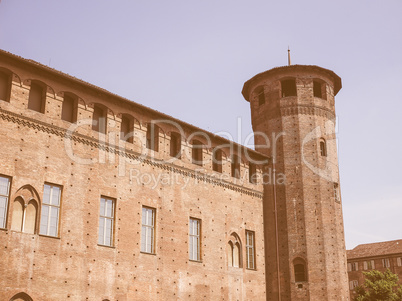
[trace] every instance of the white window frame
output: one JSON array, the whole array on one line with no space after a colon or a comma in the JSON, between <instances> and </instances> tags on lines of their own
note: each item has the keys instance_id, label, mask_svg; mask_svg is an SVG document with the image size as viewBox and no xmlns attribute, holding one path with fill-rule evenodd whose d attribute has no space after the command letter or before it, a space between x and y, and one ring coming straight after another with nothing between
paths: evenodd
<instances>
[{"instance_id":1,"label":"white window frame","mask_svg":"<svg viewBox=\"0 0 402 301\"><path fill-rule=\"evenodd\" d=\"M142 206L142 218L141 241L141 252L145 253L154 254L155 252L155 219L156 211L154 208Z\"/></svg>"},{"instance_id":2,"label":"white window frame","mask_svg":"<svg viewBox=\"0 0 402 301\"><path fill-rule=\"evenodd\" d=\"M352 280L349 282L350 288L350 290L354 290L358 285L358 280Z\"/></svg>"},{"instance_id":3,"label":"white window frame","mask_svg":"<svg viewBox=\"0 0 402 301\"><path fill-rule=\"evenodd\" d=\"M100 203L99 229L98 230L98 245L107 246L112 247L114 242L114 231L115 209L115 199L103 196L101 196ZM108 223L110 228L108 230ZM109 232L109 237L108 235Z\"/></svg>"},{"instance_id":4,"label":"white window frame","mask_svg":"<svg viewBox=\"0 0 402 301\"><path fill-rule=\"evenodd\" d=\"M200 244L201 236L201 220L196 218L191 218L190 216L189 225L189 259L193 261L200 261L201 259L200 253L201 253L200 247L201 243Z\"/></svg>"},{"instance_id":5,"label":"white window frame","mask_svg":"<svg viewBox=\"0 0 402 301\"><path fill-rule=\"evenodd\" d=\"M49 236L58 237L59 233L59 222L61 199L62 188L61 186L48 183L45 183L41 209L41 214L40 227L39 234Z\"/></svg>"},{"instance_id":6,"label":"white window frame","mask_svg":"<svg viewBox=\"0 0 402 301\"><path fill-rule=\"evenodd\" d=\"M384 268L390 268L390 262L389 258L383 258L382 260L382 264Z\"/></svg>"},{"instance_id":7,"label":"white window frame","mask_svg":"<svg viewBox=\"0 0 402 301\"><path fill-rule=\"evenodd\" d=\"M246 255L247 269L252 269L254 270L256 265L255 264L255 233L254 231L246 230Z\"/></svg>"},{"instance_id":8,"label":"white window frame","mask_svg":"<svg viewBox=\"0 0 402 301\"><path fill-rule=\"evenodd\" d=\"M5 207L0 207L0 215L1 213L0 220L0 228L4 229L6 228L7 220L8 204L9 200L9 196L11 179L10 177L0 175L0 181L6 180L7 182L8 183L4 183L6 187L2 187L0 188L5 188L6 191L1 191L4 189L0 189L0 198L4 200L4 204L1 204Z\"/></svg>"}]
</instances>

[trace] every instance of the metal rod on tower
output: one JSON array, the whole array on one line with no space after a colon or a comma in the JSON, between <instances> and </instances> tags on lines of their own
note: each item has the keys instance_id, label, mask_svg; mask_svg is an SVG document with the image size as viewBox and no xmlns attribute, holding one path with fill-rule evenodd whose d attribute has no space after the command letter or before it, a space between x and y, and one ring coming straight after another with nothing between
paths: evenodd
<instances>
[{"instance_id":1,"label":"metal rod on tower","mask_svg":"<svg viewBox=\"0 0 402 301\"><path fill-rule=\"evenodd\" d=\"M288 47L288 66L292 65L291 64L290 52L289 45Z\"/></svg>"}]
</instances>

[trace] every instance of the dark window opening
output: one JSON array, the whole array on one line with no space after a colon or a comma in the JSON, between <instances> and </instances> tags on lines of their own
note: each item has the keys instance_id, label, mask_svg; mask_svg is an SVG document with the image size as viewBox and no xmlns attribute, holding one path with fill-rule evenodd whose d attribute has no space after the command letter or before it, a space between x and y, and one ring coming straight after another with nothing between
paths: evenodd
<instances>
[{"instance_id":1,"label":"dark window opening","mask_svg":"<svg viewBox=\"0 0 402 301\"><path fill-rule=\"evenodd\" d=\"M305 265L303 264L295 264L294 267L295 278L295 282L302 282L306 281L305 269Z\"/></svg>"},{"instance_id":2,"label":"dark window opening","mask_svg":"<svg viewBox=\"0 0 402 301\"><path fill-rule=\"evenodd\" d=\"M232 177L236 178L240 178L240 160L238 156L237 155L233 155L232 157L231 172Z\"/></svg>"},{"instance_id":3,"label":"dark window opening","mask_svg":"<svg viewBox=\"0 0 402 301\"><path fill-rule=\"evenodd\" d=\"M37 83L33 82L31 84L29 95L28 105L28 109L29 109L42 113L44 113L45 105L45 99L46 91L45 87Z\"/></svg>"},{"instance_id":4,"label":"dark window opening","mask_svg":"<svg viewBox=\"0 0 402 301\"><path fill-rule=\"evenodd\" d=\"M156 124L152 123L149 123L147 126L147 135L146 144L147 148L157 152L159 151L159 128Z\"/></svg>"},{"instance_id":5,"label":"dark window opening","mask_svg":"<svg viewBox=\"0 0 402 301\"><path fill-rule=\"evenodd\" d=\"M321 156L325 156L323 157L327 156L327 151L326 144L325 140L321 139L320 142L320 152Z\"/></svg>"},{"instance_id":6,"label":"dark window opening","mask_svg":"<svg viewBox=\"0 0 402 301\"><path fill-rule=\"evenodd\" d=\"M289 80L284 80L281 82L282 90L282 97L295 96L297 96L296 82L295 79L287 79Z\"/></svg>"},{"instance_id":7,"label":"dark window opening","mask_svg":"<svg viewBox=\"0 0 402 301\"><path fill-rule=\"evenodd\" d=\"M106 119L107 121L106 114L106 108L104 108L98 105L95 105L94 108L93 116L92 129L98 132L106 134Z\"/></svg>"},{"instance_id":8,"label":"dark window opening","mask_svg":"<svg viewBox=\"0 0 402 301\"><path fill-rule=\"evenodd\" d=\"M133 128L134 125L133 120L130 116L124 115L122 117L120 133L120 139L127 142L132 143L133 143L133 137L134 133Z\"/></svg>"},{"instance_id":9,"label":"dark window opening","mask_svg":"<svg viewBox=\"0 0 402 301\"><path fill-rule=\"evenodd\" d=\"M62 104L62 108L61 119L72 123L76 121L77 109L77 102L76 98L68 94L64 94L64 99Z\"/></svg>"},{"instance_id":10,"label":"dark window opening","mask_svg":"<svg viewBox=\"0 0 402 301\"><path fill-rule=\"evenodd\" d=\"M192 163L202 166L203 162L203 145L200 141L196 140L193 140L192 145Z\"/></svg>"},{"instance_id":11,"label":"dark window opening","mask_svg":"<svg viewBox=\"0 0 402 301\"><path fill-rule=\"evenodd\" d=\"M313 93L314 97L322 98L321 84L318 82L317 81L313 81Z\"/></svg>"},{"instance_id":12,"label":"dark window opening","mask_svg":"<svg viewBox=\"0 0 402 301\"><path fill-rule=\"evenodd\" d=\"M6 73L7 72L0 71L0 100L7 101L8 103L10 99L11 85L11 75Z\"/></svg>"},{"instance_id":13,"label":"dark window opening","mask_svg":"<svg viewBox=\"0 0 402 301\"><path fill-rule=\"evenodd\" d=\"M170 156L173 157L180 159L181 157L181 135L178 133L171 132L170 151Z\"/></svg>"},{"instance_id":14,"label":"dark window opening","mask_svg":"<svg viewBox=\"0 0 402 301\"><path fill-rule=\"evenodd\" d=\"M220 149L215 149L213 152L213 157L212 166L213 170L217 172L222 173L222 150Z\"/></svg>"},{"instance_id":15,"label":"dark window opening","mask_svg":"<svg viewBox=\"0 0 402 301\"><path fill-rule=\"evenodd\" d=\"M249 162L249 182L253 184L256 184L257 183L257 179L256 166L254 163Z\"/></svg>"}]
</instances>

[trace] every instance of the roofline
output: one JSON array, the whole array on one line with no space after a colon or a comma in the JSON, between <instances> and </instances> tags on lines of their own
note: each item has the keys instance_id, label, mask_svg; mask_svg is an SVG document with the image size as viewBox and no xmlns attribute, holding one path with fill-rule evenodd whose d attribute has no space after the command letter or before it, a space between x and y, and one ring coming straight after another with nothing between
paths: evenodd
<instances>
[{"instance_id":1,"label":"roofline","mask_svg":"<svg viewBox=\"0 0 402 301\"><path fill-rule=\"evenodd\" d=\"M361 260L371 258L376 258L376 259L385 257L385 256L389 257L390 256L395 256L402 255L402 252L398 252L396 253L388 253L380 255L365 256L359 257L347 257L347 261L352 260L357 260L357 259Z\"/></svg>"},{"instance_id":2,"label":"roofline","mask_svg":"<svg viewBox=\"0 0 402 301\"><path fill-rule=\"evenodd\" d=\"M333 78L334 84L334 95L336 95L342 87L341 78L334 72L328 69L323 68L315 65L291 65L289 66L284 66L276 67L260 73L256 75L247 81L245 83L242 90L242 94L244 98L248 101L250 101L249 96L250 93L249 88L252 83L264 77L277 73L285 71L300 71L308 69L311 70L325 73Z\"/></svg>"},{"instance_id":3,"label":"roofline","mask_svg":"<svg viewBox=\"0 0 402 301\"><path fill-rule=\"evenodd\" d=\"M241 148L251 152L258 156L270 159L270 157L257 151L223 137L215 134L183 121L166 114L158 111L146 106L130 100L126 98L90 83L45 65L31 59L27 59L4 50L0 48L0 55L6 56L19 62L31 65L33 67L60 77L63 77L77 84L105 94L119 100L154 114L158 115L162 117L176 122L187 127L196 131L200 131L205 133L215 139L223 141Z\"/></svg>"}]
</instances>

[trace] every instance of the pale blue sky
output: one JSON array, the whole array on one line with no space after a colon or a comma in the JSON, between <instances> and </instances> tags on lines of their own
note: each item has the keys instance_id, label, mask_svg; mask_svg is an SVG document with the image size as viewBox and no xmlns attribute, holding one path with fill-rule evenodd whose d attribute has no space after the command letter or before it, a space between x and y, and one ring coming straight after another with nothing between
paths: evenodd
<instances>
[{"instance_id":1,"label":"pale blue sky","mask_svg":"<svg viewBox=\"0 0 402 301\"><path fill-rule=\"evenodd\" d=\"M343 87L336 97L336 107L339 125L338 139L341 182L347 248L352 248L358 244L402 238L402 142L401 138L402 122L401 114L402 108L402 0L321 1L290 1L190 1L105 1L3 0L0 4L0 48L18 55L35 60L104 88L110 91L213 132L229 131L237 142L251 132L249 106L240 93L244 82L256 74L274 67L287 64L287 48L290 44L293 64L317 65L335 71L343 79ZM237 117L242 119L242 138L237 135Z\"/></svg>"}]
</instances>

